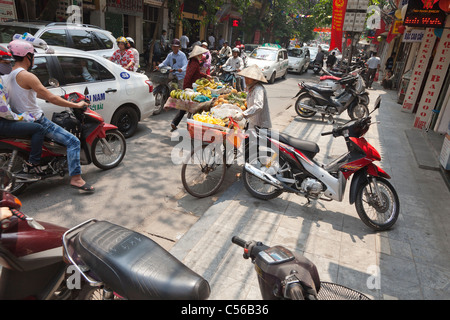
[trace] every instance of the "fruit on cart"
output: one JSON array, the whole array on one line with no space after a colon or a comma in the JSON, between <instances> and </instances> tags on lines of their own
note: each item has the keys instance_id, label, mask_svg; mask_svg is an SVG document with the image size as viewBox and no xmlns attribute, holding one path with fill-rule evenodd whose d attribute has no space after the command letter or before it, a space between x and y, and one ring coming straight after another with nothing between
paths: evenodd
<instances>
[{"instance_id":1,"label":"fruit on cart","mask_svg":"<svg viewBox=\"0 0 450 320\"><path fill-rule=\"evenodd\" d=\"M212 124L222 126L226 126L226 123L222 119L214 117L208 112L203 111L202 113L198 113L193 116L193 119L204 123Z\"/></svg>"}]
</instances>

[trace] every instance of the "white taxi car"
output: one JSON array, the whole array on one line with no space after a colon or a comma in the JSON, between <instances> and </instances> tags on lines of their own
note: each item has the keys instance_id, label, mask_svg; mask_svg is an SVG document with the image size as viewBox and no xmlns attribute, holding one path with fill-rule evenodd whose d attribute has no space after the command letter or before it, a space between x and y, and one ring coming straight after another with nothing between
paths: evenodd
<instances>
[{"instance_id":1,"label":"white taxi car","mask_svg":"<svg viewBox=\"0 0 450 320\"><path fill-rule=\"evenodd\" d=\"M54 53L46 53L44 49L36 48L35 61L31 71L38 77L42 84L54 94L59 96L65 93L78 92L83 93L87 86L89 92L90 108L101 114L105 121L118 127L125 137L131 137L135 132L138 126L138 122L152 115L156 108L153 93L153 85L146 75L126 70L122 67L100 56L83 51L69 48L52 46ZM53 112L60 112L65 110L38 98L39 104L47 118L52 119ZM59 88L52 87L48 80L53 78L57 79L59 83Z\"/></svg>"},{"instance_id":2,"label":"white taxi car","mask_svg":"<svg viewBox=\"0 0 450 320\"><path fill-rule=\"evenodd\" d=\"M288 48L288 54L289 66L288 70L291 72L296 72L301 74L302 73L307 71L310 63L309 50L305 48L299 48L293 47L295 48Z\"/></svg>"},{"instance_id":3,"label":"white taxi car","mask_svg":"<svg viewBox=\"0 0 450 320\"><path fill-rule=\"evenodd\" d=\"M260 67L264 75L269 82L270 83L274 83L275 79L281 77L285 77L288 71L289 63L288 57L287 50L276 44L269 44L267 43L253 50L248 59L247 65L250 66L255 64Z\"/></svg>"}]
</instances>

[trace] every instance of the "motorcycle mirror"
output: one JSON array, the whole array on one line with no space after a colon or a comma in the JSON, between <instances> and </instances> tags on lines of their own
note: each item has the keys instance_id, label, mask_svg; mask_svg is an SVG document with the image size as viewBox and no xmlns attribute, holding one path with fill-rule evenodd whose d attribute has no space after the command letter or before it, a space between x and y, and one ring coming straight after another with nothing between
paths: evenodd
<instances>
[{"instance_id":1,"label":"motorcycle mirror","mask_svg":"<svg viewBox=\"0 0 450 320\"><path fill-rule=\"evenodd\" d=\"M51 86L55 88L59 87L59 85L60 85L58 80L55 78L50 78L48 81Z\"/></svg>"}]
</instances>

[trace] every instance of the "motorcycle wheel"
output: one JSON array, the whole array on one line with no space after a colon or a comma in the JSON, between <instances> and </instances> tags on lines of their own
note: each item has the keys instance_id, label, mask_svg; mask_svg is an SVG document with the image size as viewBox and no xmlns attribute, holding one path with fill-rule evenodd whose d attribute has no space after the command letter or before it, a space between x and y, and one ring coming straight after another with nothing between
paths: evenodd
<instances>
[{"instance_id":1,"label":"motorcycle wheel","mask_svg":"<svg viewBox=\"0 0 450 320\"><path fill-rule=\"evenodd\" d=\"M256 198L264 200L268 200L273 199L277 197L283 193L283 190L278 189L272 185L247 172L244 167L242 176L244 185L247 190L250 194ZM274 163L274 160L272 160L272 154L269 150L266 155L262 156L255 156L247 162L251 165L272 175L275 175L282 166L279 162ZM269 168L266 165L269 161L272 162Z\"/></svg>"},{"instance_id":2,"label":"motorcycle wheel","mask_svg":"<svg viewBox=\"0 0 450 320\"><path fill-rule=\"evenodd\" d=\"M227 167L225 153L218 154L216 148L212 147L214 145L205 145L193 149L189 157L185 159L182 166L181 175L182 183L186 191L193 196L199 198L203 198L211 195L217 192L224 181Z\"/></svg>"},{"instance_id":3,"label":"motorcycle wheel","mask_svg":"<svg viewBox=\"0 0 450 320\"><path fill-rule=\"evenodd\" d=\"M349 117L353 120L361 119L368 116L369 114L369 110L367 106L363 104L360 103L350 109L348 109L348 113Z\"/></svg>"},{"instance_id":4,"label":"motorcycle wheel","mask_svg":"<svg viewBox=\"0 0 450 320\"><path fill-rule=\"evenodd\" d=\"M379 177L375 178L368 178L366 182L362 184L357 193L355 204L358 215L365 224L376 231L382 231L390 229L395 223L398 218L400 210L400 205L398 196L393 186L385 179ZM377 192L376 194L374 183L376 184L382 199L378 199ZM381 204L379 200L383 201Z\"/></svg>"},{"instance_id":5,"label":"motorcycle wheel","mask_svg":"<svg viewBox=\"0 0 450 320\"><path fill-rule=\"evenodd\" d=\"M370 102L369 96L368 95L366 91L364 94L363 92L363 94L359 96L360 100L360 104L361 103L365 105L368 106Z\"/></svg>"},{"instance_id":6,"label":"motorcycle wheel","mask_svg":"<svg viewBox=\"0 0 450 320\"><path fill-rule=\"evenodd\" d=\"M12 163L11 172L13 174L17 174L23 171L25 163L27 156L23 153L19 152L16 157L13 164ZM12 156L12 150L8 149L0 149L0 167L4 169L8 168L10 160ZM26 188L28 184L18 182L16 179L13 189L9 190L12 194L17 195L21 194ZM8 186L3 186L6 187Z\"/></svg>"},{"instance_id":7,"label":"motorcycle wheel","mask_svg":"<svg viewBox=\"0 0 450 320\"><path fill-rule=\"evenodd\" d=\"M157 103L159 102L157 109L153 112L153 115L157 115L161 113L168 98L167 96L163 96L165 95L161 92L158 92L155 96L155 100Z\"/></svg>"},{"instance_id":8,"label":"motorcycle wheel","mask_svg":"<svg viewBox=\"0 0 450 320\"><path fill-rule=\"evenodd\" d=\"M304 94L299 96L295 104L295 109L298 115L304 118L309 118L315 115L316 113L317 112L313 111L301 107L301 103L312 107L313 106L315 105L313 98L309 95L308 94Z\"/></svg>"},{"instance_id":9,"label":"motorcycle wheel","mask_svg":"<svg viewBox=\"0 0 450 320\"><path fill-rule=\"evenodd\" d=\"M106 170L114 168L120 164L124 157L126 152L126 141L122 133L118 130L109 130L106 133L105 141L106 139L111 150L108 147L103 141L102 139L96 138L93 143L91 147L92 162L100 169Z\"/></svg>"}]
</instances>

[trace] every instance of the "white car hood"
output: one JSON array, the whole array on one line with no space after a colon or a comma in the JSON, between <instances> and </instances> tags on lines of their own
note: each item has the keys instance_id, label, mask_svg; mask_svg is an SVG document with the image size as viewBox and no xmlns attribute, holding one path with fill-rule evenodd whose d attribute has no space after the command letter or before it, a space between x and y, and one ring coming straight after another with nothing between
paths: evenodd
<instances>
[{"instance_id":1,"label":"white car hood","mask_svg":"<svg viewBox=\"0 0 450 320\"><path fill-rule=\"evenodd\" d=\"M299 62L305 58L293 57L288 57L289 63L290 64L295 64Z\"/></svg>"},{"instance_id":2,"label":"white car hood","mask_svg":"<svg viewBox=\"0 0 450 320\"><path fill-rule=\"evenodd\" d=\"M248 58L248 60L247 65L250 66L255 64L256 65L262 69L267 66L270 67L275 63L275 61L259 60L261 59Z\"/></svg>"}]
</instances>

